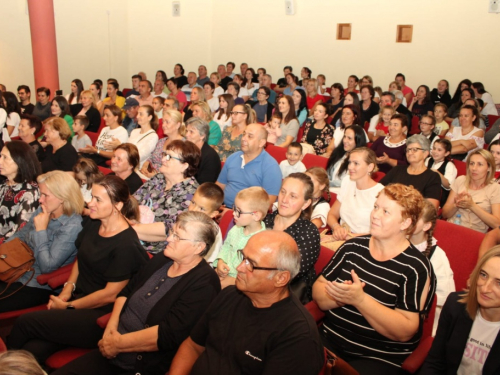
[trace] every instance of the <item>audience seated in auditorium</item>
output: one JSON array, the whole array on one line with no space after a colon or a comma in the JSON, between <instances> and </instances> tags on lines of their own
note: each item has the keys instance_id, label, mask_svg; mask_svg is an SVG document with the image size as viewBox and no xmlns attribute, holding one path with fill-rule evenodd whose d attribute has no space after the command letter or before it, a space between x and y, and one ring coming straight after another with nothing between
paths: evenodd
<instances>
[{"instance_id":1,"label":"audience seated in auditorium","mask_svg":"<svg viewBox=\"0 0 500 375\"><path fill-rule=\"evenodd\" d=\"M466 166L467 174L464 176L459 176L451 185L451 190L446 203L443 207L442 216L450 222L455 222L457 219L457 215L460 215L460 225L484 233L490 228L497 228L500 224L500 185L494 181L495 171L495 160L489 151L482 149L478 149L469 154L466 161Z\"/></svg>"},{"instance_id":2,"label":"audience seated in auditorium","mask_svg":"<svg viewBox=\"0 0 500 375\"><path fill-rule=\"evenodd\" d=\"M124 105L125 103L125 99L123 96L119 96L119 85L117 81L113 80L112 80L107 83L107 96L103 101L104 108L114 105L115 105L121 109Z\"/></svg>"},{"instance_id":3,"label":"audience seated in auditorium","mask_svg":"<svg viewBox=\"0 0 500 375\"><path fill-rule=\"evenodd\" d=\"M26 225L32 215L37 209L39 205L40 193L37 182L37 178L41 173L40 165L34 152L29 145L21 141L6 142L0 154L0 173L6 180L0 184L0 225L0 245L15 233Z\"/></svg>"},{"instance_id":4,"label":"audience seated in auditorium","mask_svg":"<svg viewBox=\"0 0 500 375\"><path fill-rule=\"evenodd\" d=\"M364 147L359 147L351 151L348 155L345 165L348 169L349 175L344 178L337 196L336 200L328 213L327 222L332 231L332 235L323 237L322 244L330 248L335 250L345 241L354 237L365 235L369 233L371 220L370 215L379 192L384 188L383 185L373 180L372 174L377 171L377 166L375 153L371 149Z\"/></svg>"},{"instance_id":5,"label":"audience seated in auditorium","mask_svg":"<svg viewBox=\"0 0 500 375\"><path fill-rule=\"evenodd\" d=\"M264 222L267 229L274 229L279 231L283 231L291 235L297 244L301 257L301 266L298 274L291 283L291 290L298 297L301 302L306 303L310 301L311 297L311 288L316 276L314 265L319 256L320 248L320 241L319 232L315 224L310 221L311 220L314 186L311 178L303 173L293 173L284 179L278 197L278 206L276 211L265 218Z\"/></svg>"},{"instance_id":6,"label":"audience seated in auditorium","mask_svg":"<svg viewBox=\"0 0 500 375\"><path fill-rule=\"evenodd\" d=\"M277 106L277 110L281 113L282 117L282 123L280 127L282 133L280 137L276 140L276 146L283 147L288 147L289 144L297 140L297 136L300 126L296 116L295 108L294 103L292 97L288 95L283 95L279 100Z\"/></svg>"},{"instance_id":7,"label":"audience seated in auditorium","mask_svg":"<svg viewBox=\"0 0 500 375\"><path fill-rule=\"evenodd\" d=\"M106 125L102 130L94 146L88 146L80 150L81 153L95 161L100 166L106 167L106 163L113 155L113 149L112 142L115 141L122 143L127 142L128 138L127 130L121 125L122 121L122 112L120 108L114 104L105 108L103 117L105 121ZM135 99L129 97L128 101L135 100Z\"/></svg>"},{"instance_id":8,"label":"audience seated in auditorium","mask_svg":"<svg viewBox=\"0 0 500 375\"><path fill-rule=\"evenodd\" d=\"M331 198L329 191L329 182L328 175L325 169L320 167L312 167L306 170L305 174L310 177L314 187L312 198L312 209L311 220L315 226L319 229L325 228L327 225L327 218L330 207L329 202ZM323 198L326 194L327 199Z\"/></svg>"},{"instance_id":9,"label":"audience seated in auditorium","mask_svg":"<svg viewBox=\"0 0 500 375\"><path fill-rule=\"evenodd\" d=\"M450 294L442 310L436 335L426 360L421 370L421 374L477 374L492 375L500 372L500 350L498 328L500 321L499 309L500 303L496 290L500 276L500 247L496 246L490 250L481 258L472 272L470 279L470 288L464 292L457 292Z\"/></svg>"},{"instance_id":10,"label":"audience seated in auditorium","mask_svg":"<svg viewBox=\"0 0 500 375\"><path fill-rule=\"evenodd\" d=\"M42 124L39 118L33 115L21 114L21 120L19 126L19 135L20 139L28 144L32 149L35 153L37 157L40 162L44 159L45 155L44 149L40 143L36 138L35 135L39 133L42 128Z\"/></svg>"},{"instance_id":11,"label":"audience seated in auditorium","mask_svg":"<svg viewBox=\"0 0 500 375\"><path fill-rule=\"evenodd\" d=\"M227 207L232 207L236 194L243 189L252 186L259 186L264 188L270 196L270 205L275 201L279 192L282 178L279 166L275 159L263 149L266 144L267 132L260 124L251 124L246 127L241 140L241 150L234 153L227 159L218 178L217 183L224 191L225 196L224 203Z\"/></svg>"},{"instance_id":12,"label":"audience seated in auditorium","mask_svg":"<svg viewBox=\"0 0 500 375\"><path fill-rule=\"evenodd\" d=\"M113 151L113 155L111 159L111 173L119 177L125 181L129 188L130 194L134 194L143 184L141 178L136 171L139 164L139 151L135 145L128 143L122 143Z\"/></svg>"},{"instance_id":13,"label":"audience seated in auditorium","mask_svg":"<svg viewBox=\"0 0 500 375\"><path fill-rule=\"evenodd\" d=\"M253 109L248 105L242 104L238 104L233 107L230 115L232 120L230 124L223 129L222 136L217 145L213 146L215 151L217 152L220 158L221 162L225 162L228 157L241 149L241 140L246 127L251 123L255 123L255 113L253 113ZM221 101L226 94L219 97Z\"/></svg>"},{"instance_id":14,"label":"audience seated in auditorium","mask_svg":"<svg viewBox=\"0 0 500 375\"><path fill-rule=\"evenodd\" d=\"M68 174L61 171L52 171L39 176L37 180L40 191L40 206L31 216L27 224L20 230L11 236L8 241L18 239L24 242L34 253L35 262L33 266L34 272L27 272L8 287L5 282L0 281L0 290L5 290L6 297L0 305L0 312L19 310L43 304L48 301L52 291L48 285L40 285L37 281L37 276L43 273L49 273L63 266L70 264L74 261L77 252L75 241L82 228L81 219L84 202L77 182Z\"/></svg>"},{"instance_id":15,"label":"audience seated in auditorium","mask_svg":"<svg viewBox=\"0 0 500 375\"><path fill-rule=\"evenodd\" d=\"M306 122L303 134L300 142L310 145L316 155L320 155L326 157L330 156L335 146L333 139L335 128L326 122L330 114L330 110L329 105L319 101L315 106L312 120Z\"/></svg>"},{"instance_id":16,"label":"audience seated in auditorium","mask_svg":"<svg viewBox=\"0 0 500 375\"><path fill-rule=\"evenodd\" d=\"M323 350L315 323L296 297L289 290L289 285L299 271L301 257L294 240L287 234L277 231L265 231L252 236L242 251L242 261L238 267L238 276L235 286L228 287L219 294L179 348L169 371L169 375L219 373L230 374L245 372L254 373L294 373L306 375L317 375L324 364ZM249 334L248 327L252 327L259 335ZM246 353L243 357L237 353Z\"/></svg>"},{"instance_id":17,"label":"audience seated in auditorium","mask_svg":"<svg viewBox=\"0 0 500 375\"><path fill-rule=\"evenodd\" d=\"M409 186L413 186L417 190L429 201L438 209L441 195L441 180L439 175L432 170L427 168L425 164L425 159L430 155L430 144L428 139L424 135L417 134L408 138L406 144L406 158L409 165L398 165L394 167L384 176L380 182L385 186L394 183L398 183Z\"/></svg>"},{"instance_id":18,"label":"audience seated in auditorium","mask_svg":"<svg viewBox=\"0 0 500 375\"><path fill-rule=\"evenodd\" d=\"M87 117L89 121L89 124L86 130L93 132L98 132L101 122L101 116L97 108L94 94L89 90L83 90L80 95L80 103L70 105L70 111L73 117L79 115L83 115Z\"/></svg>"},{"instance_id":19,"label":"audience seated in auditorium","mask_svg":"<svg viewBox=\"0 0 500 375\"><path fill-rule=\"evenodd\" d=\"M428 311L434 296L435 278L430 261L411 245L407 237L413 234L424 205L424 199L416 189L399 184L394 184L384 188L378 196L371 214L369 235L357 237L347 241L340 247L315 283L313 289L313 297L321 309L328 312L323 320L324 328L321 332L325 346L347 362L361 374L400 374L403 361L417 348L421 335L422 313Z\"/></svg>"},{"instance_id":20,"label":"audience seated in auditorium","mask_svg":"<svg viewBox=\"0 0 500 375\"><path fill-rule=\"evenodd\" d=\"M209 123L210 130L209 137L207 143L212 146L217 145L221 138L222 134L221 130L219 126L213 119L212 113L209 106L206 102L199 102L194 103L193 108L193 116Z\"/></svg>"},{"instance_id":21,"label":"audience seated in auditorium","mask_svg":"<svg viewBox=\"0 0 500 375\"><path fill-rule=\"evenodd\" d=\"M464 161L473 151L484 148L484 131L478 128L479 124L479 113L476 106L464 105L460 110L459 122L461 126L457 127L451 126L446 136L452 142L452 149L451 154L453 159Z\"/></svg>"},{"instance_id":22,"label":"audience seated in auditorium","mask_svg":"<svg viewBox=\"0 0 500 375\"><path fill-rule=\"evenodd\" d=\"M148 257L127 220L137 220L139 214L137 202L129 193L127 185L117 176L106 176L92 185L92 200L89 204L90 216L86 218L75 242L78 256L68 280L58 296L50 296L48 311L39 311L23 315L17 322L8 340L9 348L29 350L41 364L53 353L65 347L95 348L103 333L103 329L96 324L96 319L112 311L117 296L147 261Z\"/></svg>"},{"instance_id":23,"label":"audience seated in auditorium","mask_svg":"<svg viewBox=\"0 0 500 375\"><path fill-rule=\"evenodd\" d=\"M47 146L45 149L45 157L41 163L42 171L44 173L55 170L72 171L72 168L78 157L77 152L72 145L68 141L71 136L71 131L66 121L59 117L52 117L44 122L45 132L45 139Z\"/></svg>"},{"instance_id":24,"label":"audience seated in auditorium","mask_svg":"<svg viewBox=\"0 0 500 375\"><path fill-rule=\"evenodd\" d=\"M186 211L199 184L194 177L199 167L201 154L199 148L190 141L175 140L170 143L165 152L159 172L142 186L134 195L140 204L149 208L153 214L154 222L161 222L164 226L164 233L150 235L149 231L142 232L138 231L139 239L143 240L145 249L149 252L155 254L163 250L166 245L166 235L173 225L181 212Z\"/></svg>"},{"instance_id":25,"label":"audience seated in auditorium","mask_svg":"<svg viewBox=\"0 0 500 375\"><path fill-rule=\"evenodd\" d=\"M452 146L450 140L438 138L434 143L430 152L431 156L424 161L426 166L439 174L441 181L441 190L440 207L443 207L446 202L450 191L451 185L455 180L457 176L457 169L451 160L450 155Z\"/></svg>"}]
</instances>

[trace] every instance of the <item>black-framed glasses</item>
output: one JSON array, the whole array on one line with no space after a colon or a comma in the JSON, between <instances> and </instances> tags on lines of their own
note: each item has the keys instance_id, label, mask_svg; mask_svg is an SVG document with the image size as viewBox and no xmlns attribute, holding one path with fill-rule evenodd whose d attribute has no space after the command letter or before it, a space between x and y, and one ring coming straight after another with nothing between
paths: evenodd
<instances>
[{"instance_id":1,"label":"black-framed glasses","mask_svg":"<svg viewBox=\"0 0 500 375\"><path fill-rule=\"evenodd\" d=\"M432 126L433 124L432 123L428 123L421 121L418 123L421 125L425 125Z\"/></svg>"},{"instance_id":2,"label":"black-framed glasses","mask_svg":"<svg viewBox=\"0 0 500 375\"><path fill-rule=\"evenodd\" d=\"M413 153L411 154L415 153L420 150L422 151L425 149L420 148L416 148L417 147L413 148L408 148L406 149L406 153Z\"/></svg>"},{"instance_id":3,"label":"black-framed glasses","mask_svg":"<svg viewBox=\"0 0 500 375\"><path fill-rule=\"evenodd\" d=\"M237 218L238 218L243 214L253 214L256 212L254 211L248 212L244 212L242 211L234 205L233 205L232 209L236 217Z\"/></svg>"},{"instance_id":4,"label":"black-framed glasses","mask_svg":"<svg viewBox=\"0 0 500 375\"><path fill-rule=\"evenodd\" d=\"M245 114L245 112L239 111L232 111L231 110L230 115L241 114Z\"/></svg>"},{"instance_id":5,"label":"black-framed glasses","mask_svg":"<svg viewBox=\"0 0 500 375\"><path fill-rule=\"evenodd\" d=\"M204 241L198 240L196 240L184 238L179 237L179 235L172 230L174 229L170 229L168 233L168 237L172 237L174 243L175 242L183 241L198 242L202 242Z\"/></svg>"},{"instance_id":6,"label":"black-framed glasses","mask_svg":"<svg viewBox=\"0 0 500 375\"><path fill-rule=\"evenodd\" d=\"M267 93L263 92L258 91L257 94L266 95L266 94Z\"/></svg>"},{"instance_id":7,"label":"black-framed glasses","mask_svg":"<svg viewBox=\"0 0 500 375\"><path fill-rule=\"evenodd\" d=\"M277 271L280 270L278 268L262 267L255 266L249 259L244 256L243 251L244 250L237 250L238 255L240 260L245 264L245 266L249 272L254 272L252 271L257 270Z\"/></svg>"},{"instance_id":8,"label":"black-framed glasses","mask_svg":"<svg viewBox=\"0 0 500 375\"><path fill-rule=\"evenodd\" d=\"M186 162L182 159L178 157L173 156L169 154L168 155L165 151L163 152L162 153L163 157L168 161L168 160L173 159L180 161L182 163Z\"/></svg>"}]
</instances>

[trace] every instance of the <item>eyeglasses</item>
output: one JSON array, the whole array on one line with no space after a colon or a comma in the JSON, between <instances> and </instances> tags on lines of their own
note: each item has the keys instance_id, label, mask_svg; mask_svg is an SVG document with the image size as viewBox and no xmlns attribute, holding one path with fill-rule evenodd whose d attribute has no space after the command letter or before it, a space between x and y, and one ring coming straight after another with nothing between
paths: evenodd
<instances>
[{"instance_id":1,"label":"eyeglasses","mask_svg":"<svg viewBox=\"0 0 500 375\"><path fill-rule=\"evenodd\" d=\"M254 214L255 212L256 211L248 212L242 212L240 209L233 205L232 210L233 208L234 215L235 213L236 218L238 218L243 214Z\"/></svg>"},{"instance_id":2,"label":"eyeglasses","mask_svg":"<svg viewBox=\"0 0 500 375\"><path fill-rule=\"evenodd\" d=\"M163 157L168 161L171 159L174 159L180 161L182 163L186 162L182 159L171 155L166 153L167 152L162 152Z\"/></svg>"},{"instance_id":3,"label":"eyeglasses","mask_svg":"<svg viewBox=\"0 0 500 375\"><path fill-rule=\"evenodd\" d=\"M181 239L177 233L175 233L171 228L168 233L168 237L172 237L174 243L175 242L183 241L198 242L202 242L204 241L190 239L182 238Z\"/></svg>"},{"instance_id":4,"label":"eyeglasses","mask_svg":"<svg viewBox=\"0 0 500 375\"><path fill-rule=\"evenodd\" d=\"M266 95L266 94L267 93L263 92L258 91L257 94Z\"/></svg>"},{"instance_id":5,"label":"eyeglasses","mask_svg":"<svg viewBox=\"0 0 500 375\"><path fill-rule=\"evenodd\" d=\"M434 125L430 123L426 123L422 121L420 121L419 124L422 125L426 125L431 126Z\"/></svg>"},{"instance_id":6,"label":"eyeglasses","mask_svg":"<svg viewBox=\"0 0 500 375\"><path fill-rule=\"evenodd\" d=\"M244 250L237 250L237 253L242 262L244 263L246 268L249 272L253 272L255 270L269 270L267 271L280 270L277 268L261 267L255 266L251 263L249 259L244 256L243 251Z\"/></svg>"},{"instance_id":7,"label":"eyeglasses","mask_svg":"<svg viewBox=\"0 0 500 375\"><path fill-rule=\"evenodd\" d=\"M421 148L407 148L406 151L406 153L411 153L411 154L415 153L420 150L423 151L423 149Z\"/></svg>"},{"instance_id":8,"label":"eyeglasses","mask_svg":"<svg viewBox=\"0 0 500 375\"><path fill-rule=\"evenodd\" d=\"M230 115L241 114L245 114L245 112L237 111L232 111L231 110Z\"/></svg>"}]
</instances>

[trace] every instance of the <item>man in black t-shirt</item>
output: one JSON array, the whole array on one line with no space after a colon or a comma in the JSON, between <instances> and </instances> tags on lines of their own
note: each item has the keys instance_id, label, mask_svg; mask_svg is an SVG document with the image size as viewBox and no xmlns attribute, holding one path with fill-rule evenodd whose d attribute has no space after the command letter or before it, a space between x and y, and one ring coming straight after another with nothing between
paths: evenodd
<instances>
[{"instance_id":1,"label":"man in black t-shirt","mask_svg":"<svg viewBox=\"0 0 500 375\"><path fill-rule=\"evenodd\" d=\"M323 347L314 321L311 316L289 289L289 283L297 274L300 268L300 254L293 238L283 231L268 230L256 234L250 238L240 255L242 260L237 269L236 285L225 288L214 300L208 309L180 347L170 367L169 375L190 374L289 374L314 375L318 374L323 365Z\"/></svg>"},{"instance_id":2,"label":"man in black t-shirt","mask_svg":"<svg viewBox=\"0 0 500 375\"><path fill-rule=\"evenodd\" d=\"M31 94L29 86L25 85L21 85L17 87L18 92L18 96L20 101L21 113L31 115L33 112L35 106L30 102Z\"/></svg>"}]
</instances>

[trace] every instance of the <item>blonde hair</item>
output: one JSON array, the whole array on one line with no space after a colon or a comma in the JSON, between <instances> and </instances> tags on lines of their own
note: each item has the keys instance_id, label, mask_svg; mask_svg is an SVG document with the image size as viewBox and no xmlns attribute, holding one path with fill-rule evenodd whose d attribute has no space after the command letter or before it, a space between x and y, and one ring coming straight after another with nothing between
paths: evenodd
<instances>
[{"instance_id":1,"label":"blonde hair","mask_svg":"<svg viewBox=\"0 0 500 375\"><path fill-rule=\"evenodd\" d=\"M205 94L203 88L199 87L195 87L194 86L193 91L197 91L199 99L199 101L205 102L206 101Z\"/></svg>"},{"instance_id":2,"label":"blonde hair","mask_svg":"<svg viewBox=\"0 0 500 375\"><path fill-rule=\"evenodd\" d=\"M208 103L199 101L193 103L193 107L196 106L197 106L202 110L205 115L205 121L209 122L213 120L212 113Z\"/></svg>"},{"instance_id":3,"label":"blonde hair","mask_svg":"<svg viewBox=\"0 0 500 375\"><path fill-rule=\"evenodd\" d=\"M475 319L477 312L480 306L478 302L477 295L477 285L480 273L486 262L495 257L500 257L500 245L497 245L488 250L478 261L476 265L471 274L469 281L470 285L469 289L464 292L461 297L463 297L458 301L466 305L466 310L470 318L473 320Z\"/></svg>"},{"instance_id":4,"label":"blonde hair","mask_svg":"<svg viewBox=\"0 0 500 375\"><path fill-rule=\"evenodd\" d=\"M176 110L166 110L168 111L164 111L164 116L165 114L169 115L174 122L179 123L181 124L178 130L179 134L184 137L186 132L186 127L184 123L182 121L182 113Z\"/></svg>"},{"instance_id":5,"label":"blonde hair","mask_svg":"<svg viewBox=\"0 0 500 375\"><path fill-rule=\"evenodd\" d=\"M389 105L384 106L380 107L379 114L379 122L383 122L383 118L382 118L384 109L385 110L391 110L391 117L396 113L395 109L391 106Z\"/></svg>"},{"instance_id":6,"label":"blonde hair","mask_svg":"<svg viewBox=\"0 0 500 375\"><path fill-rule=\"evenodd\" d=\"M44 124L45 128L48 126L52 127L54 130L58 132L61 139L66 141L71 137L72 133L67 122L63 118L59 117L51 117L46 120L45 120Z\"/></svg>"},{"instance_id":7,"label":"blonde hair","mask_svg":"<svg viewBox=\"0 0 500 375\"><path fill-rule=\"evenodd\" d=\"M65 172L56 170L57 171L51 171L41 175L37 179L39 184L45 184L51 193L59 199L63 201L63 213L68 216L75 214L80 214L83 212L84 204L84 200L78 184L75 179Z\"/></svg>"},{"instance_id":8,"label":"blonde hair","mask_svg":"<svg viewBox=\"0 0 500 375\"><path fill-rule=\"evenodd\" d=\"M308 78L307 80L307 84L310 84L308 83L313 82L316 94L317 92L318 94L318 83L316 78Z\"/></svg>"},{"instance_id":9,"label":"blonde hair","mask_svg":"<svg viewBox=\"0 0 500 375\"><path fill-rule=\"evenodd\" d=\"M249 206L250 210L259 212L265 217L268 211L270 206L268 193L261 187L254 186L254 187L247 188L239 191L235 198L243 201Z\"/></svg>"},{"instance_id":10,"label":"blonde hair","mask_svg":"<svg viewBox=\"0 0 500 375\"><path fill-rule=\"evenodd\" d=\"M46 374L39 365L32 354L24 350L12 350L0 354L0 375L46 375Z\"/></svg>"},{"instance_id":11,"label":"blonde hair","mask_svg":"<svg viewBox=\"0 0 500 375\"><path fill-rule=\"evenodd\" d=\"M327 194L329 202L331 198L329 190L329 178L327 173L325 169L321 167L311 167L304 172L314 177L318 182L320 185L324 185L325 186L322 191L322 192Z\"/></svg>"},{"instance_id":12,"label":"blonde hair","mask_svg":"<svg viewBox=\"0 0 500 375\"><path fill-rule=\"evenodd\" d=\"M88 95L92 100L92 107L96 108L96 103L97 101L95 95L89 90L83 90L80 94L80 101L81 103L81 99L84 95Z\"/></svg>"},{"instance_id":13,"label":"blonde hair","mask_svg":"<svg viewBox=\"0 0 500 375\"><path fill-rule=\"evenodd\" d=\"M469 154L466 160L466 172L465 187L469 190L471 180L469 166L469 164L473 155L479 155L484 158L488 165L488 173L486 176L484 184L487 185L494 182L496 167L495 161L493 155L487 150L481 149L477 149Z\"/></svg>"}]
</instances>

